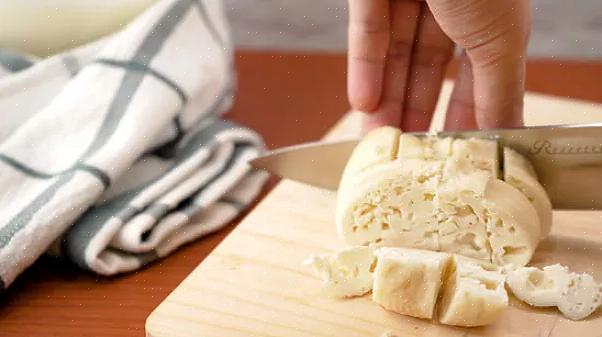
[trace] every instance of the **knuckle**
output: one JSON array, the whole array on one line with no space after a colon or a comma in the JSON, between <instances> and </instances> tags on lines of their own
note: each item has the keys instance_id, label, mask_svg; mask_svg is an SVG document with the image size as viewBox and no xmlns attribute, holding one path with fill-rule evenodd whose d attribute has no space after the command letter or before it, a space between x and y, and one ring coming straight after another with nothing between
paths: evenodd
<instances>
[{"instance_id":1,"label":"knuckle","mask_svg":"<svg viewBox=\"0 0 602 337\"><path fill-rule=\"evenodd\" d=\"M494 66L505 65L519 64L525 61L525 55L516 48L508 48L508 46L496 44L487 44L468 51L474 67L486 68Z\"/></svg>"},{"instance_id":2,"label":"knuckle","mask_svg":"<svg viewBox=\"0 0 602 337\"><path fill-rule=\"evenodd\" d=\"M353 35L371 35L388 34L389 26L387 20L379 20L365 19L363 20L357 20L350 22L349 27L349 33Z\"/></svg>"},{"instance_id":3,"label":"knuckle","mask_svg":"<svg viewBox=\"0 0 602 337\"><path fill-rule=\"evenodd\" d=\"M453 49L440 46L427 45L423 45L416 49L415 54L415 58L417 62L423 65L439 65L446 64L450 61L453 56Z\"/></svg>"},{"instance_id":4,"label":"knuckle","mask_svg":"<svg viewBox=\"0 0 602 337\"><path fill-rule=\"evenodd\" d=\"M388 55L390 58L399 59L410 58L412 53L412 43L402 40L393 39L389 45L388 51Z\"/></svg>"},{"instance_id":5,"label":"knuckle","mask_svg":"<svg viewBox=\"0 0 602 337\"><path fill-rule=\"evenodd\" d=\"M349 53L349 60L354 61L371 64L380 65L384 64L385 60L385 57L379 56L381 55L375 53L371 53L366 51L366 52Z\"/></svg>"},{"instance_id":6,"label":"knuckle","mask_svg":"<svg viewBox=\"0 0 602 337\"><path fill-rule=\"evenodd\" d=\"M455 96L451 98L450 103L461 108L462 110L467 111L474 111L475 105L474 101L471 99L462 98L457 96Z\"/></svg>"}]
</instances>

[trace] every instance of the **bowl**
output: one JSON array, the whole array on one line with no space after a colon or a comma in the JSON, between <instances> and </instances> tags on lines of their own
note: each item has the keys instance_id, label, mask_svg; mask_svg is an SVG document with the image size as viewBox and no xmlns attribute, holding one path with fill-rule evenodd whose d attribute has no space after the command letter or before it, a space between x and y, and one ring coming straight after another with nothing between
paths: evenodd
<instances>
[{"instance_id":1,"label":"bowl","mask_svg":"<svg viewBox=\"0 0 602 337\"><path fill-rule=\"evenodd\" d=\"M66 49L81 45L118 30L147 8L157 0L128 0L106 1L78 0L0 0L0 48L6 48L42 57L57 53Z\"/></svg>"}]
</instances>

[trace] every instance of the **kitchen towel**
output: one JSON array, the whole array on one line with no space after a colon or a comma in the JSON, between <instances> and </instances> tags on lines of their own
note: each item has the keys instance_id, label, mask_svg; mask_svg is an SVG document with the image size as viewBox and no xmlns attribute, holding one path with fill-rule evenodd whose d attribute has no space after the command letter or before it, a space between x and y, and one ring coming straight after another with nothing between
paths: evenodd
<instances>
[{"instance_id":1,"label":"kitchen towel","mask_svg":"<svg viewBox=\"0 0 602 337\"><path fill-rule=\"evenodd\" d=\"M134 270L168 254L181 245L220 228L228 223L256 197L266 178L265 174L251 171L247 161L263 152L263 143L257 133L219 118L221 113L231 105L234 83L232 47L220 0L160 0L120 31L84 46L41 60L7 51L0 51L0 292L41 255L48 251L66 257L82 268L106 275Z\"/></svg>"}]
</instances>

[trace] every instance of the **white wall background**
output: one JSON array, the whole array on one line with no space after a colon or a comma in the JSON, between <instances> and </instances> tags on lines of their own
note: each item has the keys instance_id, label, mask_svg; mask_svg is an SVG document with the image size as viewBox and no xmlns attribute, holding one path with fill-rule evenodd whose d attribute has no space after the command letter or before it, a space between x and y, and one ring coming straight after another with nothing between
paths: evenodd
<instances>
[{"instance_id":1,"label":"white wall background","mask_svg":"<svg viewBox=\"0 0 602 337\"><path fill-rule=\"evenodd\" d=\"M347 0L224 0L232 26L235 40L239 47L249 49L314 50L339 52L346 49ZM602 0L531 0L533 17L531 41L529 51L531 57L586 59L602 59Z\"/></svg>"}]
</instances>

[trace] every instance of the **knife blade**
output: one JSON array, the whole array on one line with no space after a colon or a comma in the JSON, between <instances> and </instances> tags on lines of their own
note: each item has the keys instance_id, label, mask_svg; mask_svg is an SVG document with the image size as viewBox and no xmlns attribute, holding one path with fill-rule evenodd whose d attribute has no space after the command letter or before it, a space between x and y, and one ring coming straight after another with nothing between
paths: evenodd
<instances>
[{"instance_id":1,"label":"knife blade","mask_svg":"<svg viewBox=\"0 0 602 337\"><path fill-rule=\"evenodd\" d=\"M501 147L508 146L526 156L534 166L540 181L550 197L555 209L602 209L602 123L595 124L543 126L507 129L497 129L455 132L421 133L410 133L417 136L435 135L440 137L496 139ZM265 170L285 178L332 190L336 189L347 161L360 138L335 141L321 141L301 144L278 149L251 161L253 167Z\"/></svg>"}]
</instances>

